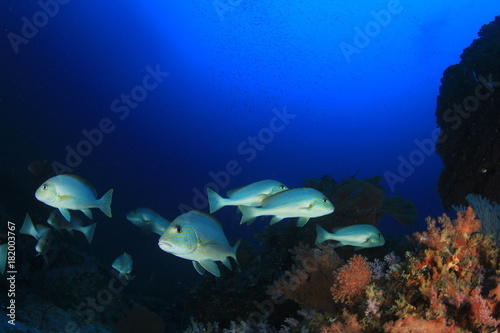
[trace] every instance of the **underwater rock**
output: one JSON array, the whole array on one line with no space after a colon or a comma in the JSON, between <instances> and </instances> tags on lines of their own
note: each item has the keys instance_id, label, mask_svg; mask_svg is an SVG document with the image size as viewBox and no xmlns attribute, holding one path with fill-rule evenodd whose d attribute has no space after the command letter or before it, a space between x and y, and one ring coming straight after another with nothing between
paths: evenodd
<instances>
[{"instance_id":1,"label":"underwater rock","mask_svg":"<svg viewBox=\"0 0 500 333\"><path fill-rule=\"evenodd\" d=\"M437 123L441 130L436 145L436 149L443 162L444 166L439 178L437 190L442 200L443 206L448 209L453 205L462 205L466 204L465 196L470 193L480 194L493 201L500 202L500 135L500 15L494 21L482 27L478 34L480 38L476 39L463 52L460 63L451 66L446 69L441 80L440 95L438 96L436 113Z\"/></svg>"},{"instance_id":2,"label":"underwater rock","mask_svg":"<svg viewBox=\"0 0 500 333\"><path fill-rule=\"evenodd\" d=\"M141 307L134 307L126 311L126 317L120 319L115 325L113 329L113 333L133 333L137 332L150 333L161 333L165 332L166 328L165 321L155 313L145 308Z\"/></svg>"}]
</instances>

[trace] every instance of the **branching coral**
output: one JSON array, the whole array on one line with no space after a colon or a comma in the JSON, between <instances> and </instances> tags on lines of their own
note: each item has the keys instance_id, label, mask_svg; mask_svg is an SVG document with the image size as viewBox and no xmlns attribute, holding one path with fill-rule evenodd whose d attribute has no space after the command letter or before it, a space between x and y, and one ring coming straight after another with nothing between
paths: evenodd
<instances>
[{"instance_id":1,"label":"branching coral","mask_svg":"<svg viewBox=\"0 0 500 333\"><path fill-rule=\"evenodd\" d=\"M413 313L420 315L419 319L433 320L440 318L448 318L449 324L456 324L461 327L486 330L497 326L499 322L491 316L496 301L495 294L486 299L480 292L486 278L493 276L497 268L498 250L492 238L478 233L481 222L475 218L474 210L470 207L465 211L458 211L456 220L452 221L445 215L436 220L427 218L428 227L426 232L415 233L414 237L417 242L425 246L417 255L409 257L406 271L403 275L408 291L406 295L407 302L415 306Z\"/></svg>"},{"instance_id":2,"label":"branching coral","mask_svg":"<svg viewBox=\"0 0 500 333\"><path fill-rule=\"evenodd\" d=\"M329 291L334 281L334 277L333 273L343 262L333 249L333 245L319 245L318 248L309 248L309 246L302 244L289 251L294 255L295 266L282 278L269 287L267 293L272 296L275 300L283 297L294 301L303 307L329 311L334 310L334 303L331 298Z\"/></svg>"},{"instance_id":3,"label":"branching coral","mask_svg":"<svg viewBox=\"0 0 500 333\"><path fill-rule=\"evenodd\" d=\"M348 262L348 263L339 269L336 274L335 283L331 289L334 300L338 302L344 302L348 304L353 304L354 301L362 296L368 284L372 278L372 273L368 261L363 257L359 255L354 255Z\"/></svg>"},{"instance_id":4,"label":"branching coral","mask_svg":"<svg viewBox=\"0 0 500 333\"><path fill-rule=\"evenodd\" d=\"M449 326L443 318L431 320L425 320L417 318L414 314L406 317L398 319L396 322L392 321L387 323L383 325L384 332L391 333L419 333L423 332L430 333L445 333L464 332L460 330L454 325Z\"/></svg>"}]
</instances>

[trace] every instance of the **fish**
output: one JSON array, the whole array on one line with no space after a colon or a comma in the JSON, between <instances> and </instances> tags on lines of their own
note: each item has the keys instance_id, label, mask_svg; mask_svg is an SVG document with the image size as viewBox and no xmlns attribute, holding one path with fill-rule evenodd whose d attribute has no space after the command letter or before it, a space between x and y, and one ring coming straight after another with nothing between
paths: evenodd
<instances>
[{"instance_id":1,"label":"fish","mask_svg":"<svg viewBox=\"0 0 500 333\"><path fill-rule=\"evenodd\" d=\"M37 256L42 255L47 264L48 262L47 256L47 252L51 249L50 248L52 241L52 233L50 229L40 237L35 247L35 249L37 252Z\"/></svg>"},{"instance_id":2,"label":"fish","mask_svg":"<svg viewBox=\"0 0 500 333\"><path fill-rule=\"evenodd\" d=\"M91 208L99 208L107 217L112 217L111 208L113 189L111 189L99 199L97 199L97 193L93 186L85 180L75 175L69 174L58 175L47 180L36 190L35 197L40 201L52 207L57 208L68 222L72 219L71 218L69 210L80 210L91 220L92 216Z\"/></svg>"},{"instance_id":3,"label":"fish","mask_svg":"<svg viewBox=\"0 0 500 333\"><path fill-rule=\"evenodd\" d=\"M49 227L39 224L35 226L33 223L31 218L27 212L23 224L19 232L23 234L29 235L37 239L37 243L35 249L37 252L37 256L42 255L47 263L48 262L46 256L47 252L49 251L52 238L51 232Z\"/></svg>"},{"instance_id":4,"label":"fish","mask_svg":"<svg viewBox=\"0 0 500 333\"><path fill-rule=\"evenodd\" d=\"M51 226L57 231L66 230L73 235L73 230L81 232L85 237L89 243L92 243L93 237L97 223L92 224L87 226L84 226L82 221L76 216L72 214L71 215L69 223L60 213L58 209L52 211L47 220L47 223Z\"/></svg>"},{"instance_id":5,"label":"fish","mask_svg":"<svg viewBox=\"0 0 500 333\"><path fill-rule=\"evenodd\" d=\"M238 265L236 253L240 243L239 239L234 246L230 245L225 235L222 227L219 221L214 217L204 212L196 210L192 210L179 216L172 221L160 238L158 245L164 251L184 259L191 260L196 271L201 275L206 271L220 278L220 270L215 261L221 261L230 271L232 268L229 258L233 258Z\"/></svg>"},{"instance_id":6,"label":"fish","mask_svg":"<svg viewBox=\"0 0 500 333\"><path fill-rule=\"evenodd\" d=\"M343 246L348 245L355 246L355 250L366 248L370 248L382 246L386 243L383 235L376 226L365 224L359 224L335 229L330 233L318 225L316 225L317 235L316 240L316 244L329 240L334 240L339 242L336 246Z\"/></svg>"},{"instance_id":7,"label":"fish","mask_svg":"<svg viewBox=\"0 0 500 333\"><path fill-rule=\"evenodd\" d=\"M334 212L334 206L326 196L320 192L312 188L296 188L282 191L274 194L264 199L261 207L238 206L242 213L240 224L247 222L249 225L257 216L265 216L269 215L273 216L270 222L271 226L285 218L294 217L298 217L297 226L302 227L308 222L310 218L323 216Z\"/></svg>"},{"instance_id":8,"label":"fish","mask_svg":"<svg viewBox=\"0 0 500 333\"><path fill-rule=\"evenodd\" d=\"M148 208L137 208L127 213L126 218L139 228L146 232L152 232L157 234L161 236L170 223L170 222L152 210Z\"/></svg>"},{"instance_id":9,"label":"fish","mask_svg":"<svg viewBox=\"0 0 500 333\"><path fill-rule=\"evenodd\" d=\"M279 181L267 179L255 182L251 184L234 189L227 192L228 199L221 196L213 190L207 187L207 194L209 205L210 213L213 213L225 206L238 206L242 205L247 206L260 206L263 199L275 193L288 189L289 188Z\"/></svg>"},{"instance_id":10,"label":"fish","mask_svg":"<svg viewBox=\"0 0 500 333\"><path fill-rule=\"evenodd\" d=\"M132 271L133 267L133 263L132 256L124 252L124 253L117 258L116 258L112 264L112 268L114 268L119 274L119 278L123 277L124 276L126 280L130 280L130 274Z\"/></svg>"}]
</instances>

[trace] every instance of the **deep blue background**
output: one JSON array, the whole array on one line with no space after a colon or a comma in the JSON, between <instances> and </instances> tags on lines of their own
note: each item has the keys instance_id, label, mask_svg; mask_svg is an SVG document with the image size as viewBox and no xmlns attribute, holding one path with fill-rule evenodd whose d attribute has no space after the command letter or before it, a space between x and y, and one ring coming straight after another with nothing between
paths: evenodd
<instances>
[{"instance_id":1,"label":"deep blue background","mask_svg":"<svg viewBox=\"0 0 500 333\"><path fill-rule=\"evenodd\" d=\"M36 1L9 1L0 3L1 46L0 53L0 94L2 171L29 183L28 163L35 160L66 162L67 146L75 150L85 137L81 131L96 129L103 118L109 118L114 128L72 172L88 179L102 196L110 187L115 189L112 220L97 211L94 215L99 224L92 246L80 243L109 263L125 250L135 258L135 273L147 276L160 269L176 282L179 274L197 278L190 263L162 252L157 246L157 236L138 234L138 229L125 219L125 214L133 208L146 205L171 220L179 214L179 204L192 206L195 193L211 181L210 172L219 173L234 159L242 169L222 191L266 178L276 178L291 187L301 186L302 179L330 174L339 181L359 171L358 178L398 172L399 156L406 159L418 148L414 140L430 140L436 126L434 112L441 77L445 68L459 61L462 50L472 42L480 28L500 13L500 2L488 0L438 1L428 2L400 0L400 13L392 15L386 25L373 33L368 44L347 60L340 47L344 42L353 45L357 27L362 30L374 20L373 13L387 10L390 1L288 1L101 1L68 1L16 53L9 40L9 33L22 34L23 16L29 21L42 9ZM438 155L432 153L393 191L388 188L388 194L401 195L414 201L419 211L418 224L402 233L423 227L423 217L443 212L435 188L441 165ZM142 84L150 66L170 74L123 120L111 109L112 102ZM295 116L283 130L274 134L252 160L237 148L270 126L274 109L287 111ZM226 208L215 215L221 219L231 244L239 237L252 239L251 233L263 225L239 226L233 209ZM380 227L392 231L393 221L385 219Z\"/></svg>"}]
</instances>

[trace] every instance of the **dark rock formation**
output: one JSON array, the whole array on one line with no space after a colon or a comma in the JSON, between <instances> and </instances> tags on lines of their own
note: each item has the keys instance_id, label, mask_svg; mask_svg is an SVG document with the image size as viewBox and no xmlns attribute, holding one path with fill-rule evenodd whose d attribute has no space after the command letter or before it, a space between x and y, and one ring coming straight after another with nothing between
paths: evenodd
<instances>
[{"instance_id":1,"label":"dark rock formation","mask_svg":"<svg viewBox=\"0 0 500 333\"><path fill-rule=\"evenodd\" d=\"M437 123L441 129L440 137L436 144L436 149L444 164L438 183L437 189L442 199L443 206L448 209L453 205L467 204L465 196L470 193L479 194L496 202L500 202L500 15L494 21L482 27L479 33L479 38L474 40L472 44L463 51L460 63L451 66L446 69L441 80L440 94L437 101Z\"/></svg>"}]
</instances>

